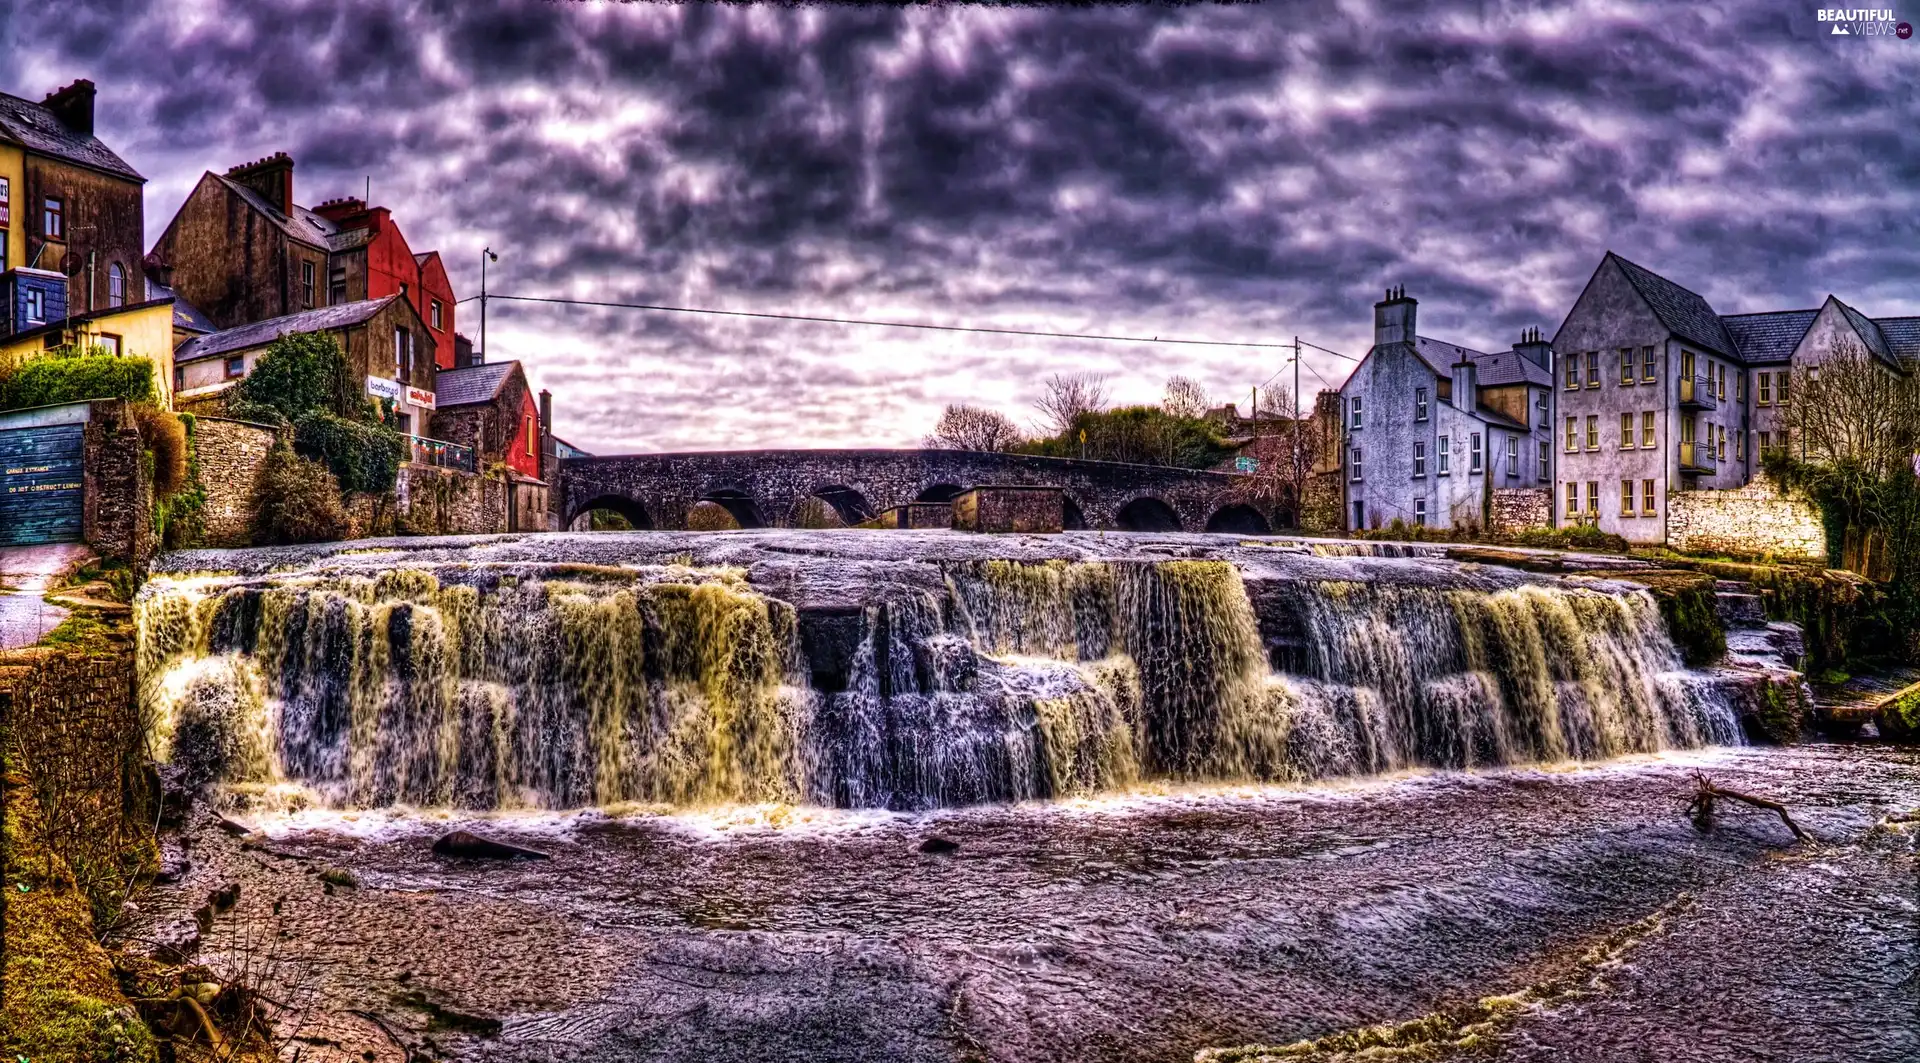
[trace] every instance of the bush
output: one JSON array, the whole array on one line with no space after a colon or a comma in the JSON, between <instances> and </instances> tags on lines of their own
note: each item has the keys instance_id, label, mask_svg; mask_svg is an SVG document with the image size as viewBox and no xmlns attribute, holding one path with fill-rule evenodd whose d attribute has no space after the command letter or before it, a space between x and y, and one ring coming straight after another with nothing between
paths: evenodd
<instances>
[{"instance_id":1,"label":"bush","mask_svg":"<svg viewBox=\"0 0 1920 1063\"><path fill-rule=\"evenodd\" d=\"M347 530L347 518L341 502L339 482L325 465L300 457L287 447L277 447L269 454L260 474L254 532L256 544L280 544L332 541L343 537Z\"/></svg>"},{"instance_id":2,"label":"bush","mask_svg":"<svg viewBox=\"0 0 1920 1063\"><path fill-rule=\"evenodd\" d=\"M242 380L231 389L227 409L235 418L273 423L297 421L315 411L344 415L355 411L354 392L346 360L337 342L328 333L290 333L274 341Z\"/></svg>"},{"instance_id":3,"label":"bush","mask_svg":"<svg viewBox=\"0 0 1920 1063\"><path fill-rule=\"evenodd\" d=\"M1072 458L1201 469L1213 467L1232 452L1217 433L1217 426L1205 419L1174 416L1155 406L1134 406L1078 414L1067 430L1052 438L1031 441L1012 448L1015 452L1062 458Z\"/></svg>"},{"instance_id":4,"label":"bush","mask_svg":"<svg viewBox=\"0 0 1920 1063\"><path fill-rule=\"evenodd\" d=\"M139 428L143 446L152 459L151 477L156 498L169 498L184 489L189 484L188 443L185 427L178 416L155 406L137 405L132 408L133 417Z\"/></svg>"},{"instance_id":5,"label":"bush","mask_svg":"<svg viewBox=\"0 0 1920 1063\"><path fill-rule=\"evenodd\" d=\"M1582 523L1568 527L1528 529L1510 537L1515 545L1538 548L1582 550L1627 553L1630 546L1623 537L1602 531L1595 525Z\"/></svg>"},{"instance_id":6,"label":"bush","mask_svg":"<svg viewBox=\"0 0 1920 1063\"><path fill-rule=\"evenodd\" d=\"M394 489L399 467L405 457L405 442L398 433L384 426L349 420L330 413L310 411L295 421L295 448L301 456L323 463L333 474L342 490L350 492L384 493Z\"/></svg>"},{"instance_id":7,"label":"bush","mask_svg":"<svg viewBox=\"0 0 1920 1063\"><path fill-rule=\"evenodd\" d=\"M0 380L0 409L18 409L95 399L123 399L136 404L152 404L155 400L152 363L148 358L120 356L91 351L85 354L44 356L30 360Z\"/></svg>"}]
</instances>

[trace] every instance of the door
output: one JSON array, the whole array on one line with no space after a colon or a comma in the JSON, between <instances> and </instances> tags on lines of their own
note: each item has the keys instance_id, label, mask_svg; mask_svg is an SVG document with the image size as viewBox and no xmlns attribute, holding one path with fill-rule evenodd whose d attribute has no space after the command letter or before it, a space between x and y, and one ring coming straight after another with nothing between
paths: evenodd
<instances>
[{"instance_id":1,"label":"door","mask_svg":"<svg viewBox=\"0 0 1920 1063\"><path fill-rule=\"evenodd\" d=\"M84 477L83 440L84 424L73 424L0 430L0 546L80 541L83 533Z\"/></svg>"}]
</instances>

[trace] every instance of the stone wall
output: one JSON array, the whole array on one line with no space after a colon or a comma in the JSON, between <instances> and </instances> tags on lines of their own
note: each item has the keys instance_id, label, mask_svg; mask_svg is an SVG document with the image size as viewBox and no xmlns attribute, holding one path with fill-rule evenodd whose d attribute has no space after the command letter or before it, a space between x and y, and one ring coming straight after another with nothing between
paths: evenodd
<instances>
[{"instance_id":1,"label":"stone wall","mask_svg":"<svg viewBox=\"0 0 1920 1063\"><path fill-rule=\"evenodd\" d=\"M151 530L152 486L146 471L141 438L126 402L119 400L94 401L84 433L84 465L83 538L102 557L121 559L137 569L145 564L153 550Z\"/></svg>"},{"instance_id":2,"label":"stone wall","mask_svg":"<svg viewBox=\"0 0 1920 1063\"><path fill-rule=\"evenodd\" d=\"M1336 469L1331 471L1320 471L1313 474L1306 482L1298 523L1302 530L1316 532L1333 532L1344 528L1344 494L1342 473Z\"/></svg>"},{"instance_id":3,"label":"stone wall","mask_svg":"<svg viewBox=\"0 0 1920 1063\"><path fill-rule=\"evenodd\" d=\"M247 546L251 541L255 508L254 501L259 474L277 438L276 430L268 426L224 418L202 417L195 421L194 444L202 484L206 490L204 545L211 547Z\"/></svg>"},{"instance_id":4,"label":"stone wall","mask_svg":"<svg viewBox=\"0 0 1920 1063\"><path fill-rule=\"evenodd\" d=\"M396 487L401 530L417 534L473 534L506 531L506 487L504 479L494 476L481 476L439 467L409 464L401 466Z\"/></svg>"},{"instance_id":5,"label":"stone wall","mask_svg":"<svg viewBox=\"0 0 1920 1063\"><path fill-rule=\"evenodd\" d=\"M1495 536L1511 535L1530 529L1549 527L1552 519L1552 497L1550 489L1515 488L1493 490L1490 503L1488 532Z\"/></svg>"},{"instance_id":6,"label":"stone wall","mask_svg":"<svg viewBox=\"0 0 1920 1063\"><path fill-rule=\"evenodd\" d=\"M1745 487L1729 490L1676 491L1668 500L1668 545L1681 552L1721 554L1730 556L1825 563L1828 555L1824 527L1818 511L1809 503L1783 496L1771 479L1761 476Z\"/></svg>"}]
</instances>

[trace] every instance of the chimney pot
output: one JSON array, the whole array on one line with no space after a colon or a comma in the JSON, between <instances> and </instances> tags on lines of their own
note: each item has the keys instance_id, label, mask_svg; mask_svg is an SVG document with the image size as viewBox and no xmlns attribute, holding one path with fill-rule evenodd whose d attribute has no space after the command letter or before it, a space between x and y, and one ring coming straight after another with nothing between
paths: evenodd
<instances>
[{"instance_id":1,"label":"chimney pot","mask_svg":"<svg viewBox=\"0 0 1920 1063\"><path fill-rule=\"evenodd\" d=\"M63 125L76 134L91 136L94 130L94 103L96 91L93 81L82 78L48 95L43 102L43 106L53 113Z\"/></svg>"}]
</instances>

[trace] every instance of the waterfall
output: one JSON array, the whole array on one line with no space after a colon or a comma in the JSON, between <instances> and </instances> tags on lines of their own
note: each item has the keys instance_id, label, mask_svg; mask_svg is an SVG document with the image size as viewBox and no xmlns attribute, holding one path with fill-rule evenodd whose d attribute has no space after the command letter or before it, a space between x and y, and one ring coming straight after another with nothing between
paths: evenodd
<instances>
[{"instance_id":1,"label":"waterfall","mask_svg":"<svg viewBox=\"0 0 1920 1063\"><path fill-rule=\"evenodd\" d=\"M1684 670L1649 593L1536 579L1504 587L1267 573L1256 597L1242 568L1224 560L938 561L936 580L888 586L850 612L809 614L756 588L745 569L679 563L625 566L437 564L283 575L155 577L136 603L142 699L177 763L231 783L296 783L332 806L575 807L624 803L794 802L913 809L1091 794L1168 781L1299 780L1400 770L1584 759L1740 740L1733 713L1712 682Z\"/></svg>"}]
</instances>

